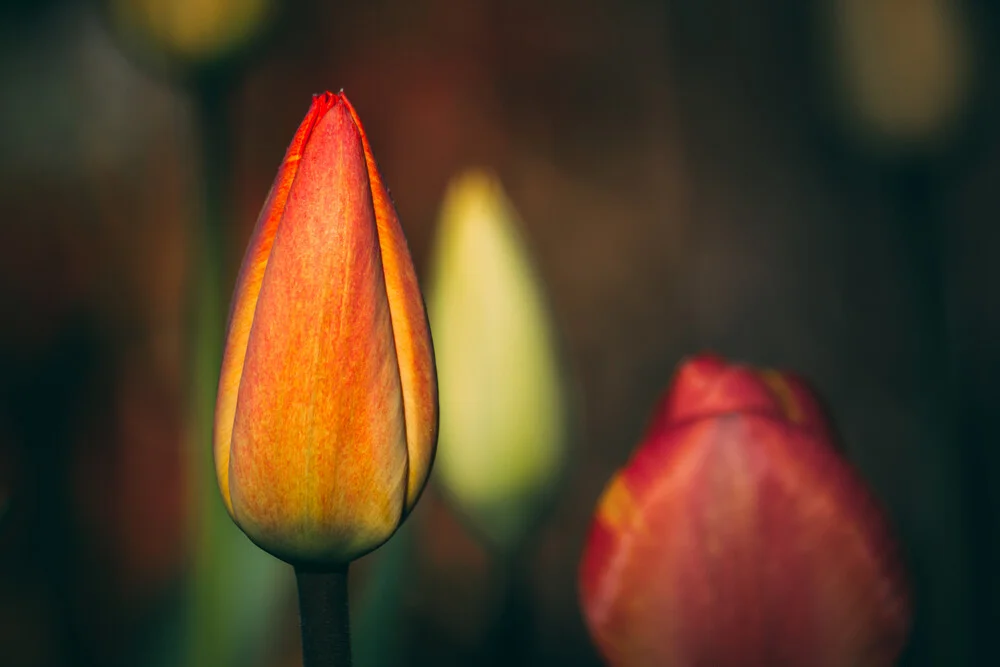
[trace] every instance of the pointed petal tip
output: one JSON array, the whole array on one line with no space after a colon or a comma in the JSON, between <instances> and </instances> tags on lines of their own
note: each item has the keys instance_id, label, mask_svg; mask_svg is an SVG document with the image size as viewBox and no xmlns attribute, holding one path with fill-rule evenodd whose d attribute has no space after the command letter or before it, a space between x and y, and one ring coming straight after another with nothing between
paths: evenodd
<instances>
[{"instance_id":1,"label":"pointed petal tip","mask_svg":"<svg viewBox=\"0 0 1000 667\"><path fill-rule=\"evenodd\" d=\"M821 434L834 445L839 445L828 419L825 405L810 383L795 374L775 369L759 369L743 363L730 363L718 354L707 351L682 360L666 392L660 397L647 432L650 436L670 425L734 411L752 411L773 417Z\"/></svg>"},{"instance_id":2,"label":"pointed petal tip","mask_svg":"<svg viewBox=\"0 0 1000 667\"><path fill-rule=\"evenodd\" d=\"M346 95L342 88L338 93L332 96L336 98L336 103L343 105L343 108L349 113L358 132L361 137L365 147L366 155L370 163L374 161L365 131L359 115L354 106Z\"/></svg>"},{"instance_id":3,"label":"pointed petal tip","mask_svg":"<svg viewBox=\"0 0 1000 667\"><path fill-rule=\"evenodd\" d=\"M451 202L454 207L471 207L485 203L493 203L505 196L498 176L493 170L482 167L470 167L454 178L449 185L445 200Z\"/></svg>"},{"instance_id":4,"label":"pointed petal tip","mask_svg":"<svg viewBox=\"0 0 1000 667\"><path fill-rule=\"evenodd\" d=\"M342 89L337 93L326 91L312 95L312 108L310 112L314 110L319 114L324 113L337 104L344 98Z\"/></svg>"},{"instance_id":5,"label":"pointed petal tip","mask_svg":"<svg viewBox=\"0 0 1000 667\"><path fill-rule=\"evenodd\" d=\"M530 266L532 261L527 259L527 244L523 235L521 218L508 196L498 175L492 169L481 167L470 167L452 178L446 187L439 219L440 224L438 253L445 244L452 243L472 229L493 229L515 247Z\"/></svg>"},{"instance_id":6,"label":"pointed petal tip","mask_svg":"<svg viewBox=\"0 0 1000 667\"><path fill-rule=\"evenodd\" d=\"M335 94L328 92L313 95L310 107L295 136L292 143L293 146L298 145L303 147L310 137L314 128L325 115L332 109L338 105L340 98Z\"/></svg>"},{"instance_id":7,"label":"pointed petal tip","mask_svg":"<svg viewBox=\"0 0 1000 667\"><path fill-rule=\"evenodd\" d=\"M647 440L667 427L678 422L705 416L721 406L715 398L714 393L717 386L731 368L722 357L712 352L705 352L683 358L678 365L673 377L666 390L657 401L653 416L647 429Z\"/></svg>"}]
</instances>

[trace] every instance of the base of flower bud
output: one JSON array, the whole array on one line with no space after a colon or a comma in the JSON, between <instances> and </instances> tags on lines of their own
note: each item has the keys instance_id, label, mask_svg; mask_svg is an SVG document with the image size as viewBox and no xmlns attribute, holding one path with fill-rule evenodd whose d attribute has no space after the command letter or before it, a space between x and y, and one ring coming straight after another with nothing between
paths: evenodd
<instances>
[{"instance_id":1,"label":"base of flower bud","mask_svg":"<svg viewBox=\"0 0 1000 667\"><path fill-rule=\"evenodd\" d=\"M328 567L308 565L295 565L295 571L299 598L303 661L303 667L351 667L351 655L348 598L348 565Z\"/></svg>"}]
</instances>

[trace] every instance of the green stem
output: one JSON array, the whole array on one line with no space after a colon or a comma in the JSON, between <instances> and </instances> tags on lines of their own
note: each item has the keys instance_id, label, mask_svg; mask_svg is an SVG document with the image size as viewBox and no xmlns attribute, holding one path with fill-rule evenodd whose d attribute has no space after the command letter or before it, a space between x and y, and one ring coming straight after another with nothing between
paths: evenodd
<instances>
[{"instance_id":1,"label":"green stem","mask_svg":"<svg viewBox=\"0 0 1000 667\"><path fill-rule=\"evenodd\" d=\"M482 644L487 653L479 658L480 664L499 667L509 665L530 665L535 648L536 639L534 629L535 618L529 572L526 566L529 551L526 542L507 552L498 552L494 554L500 566L501 595L496 613L488 629L486 639Z\"/></svg>"},{"instance_id":2,"label":"green stem","mask_svg":"<svg viewBox=\"0 0 1000 667\"><path fill-rule=\"evenodd\" d=\"M947 256L949 239L941 176L931 164L916 162L896 170L893 181L908 263L909 277L919 299L921 357L927 393L922 398L923 405L934 405L935 416L928 426L940 458L938 464L947 467L951 475L939 492L953 497L948 503L937 503L938 512L951 504L956 519L942 525L954 539L941 539L941 544L953 543L936 554L935 593L942 602L937 609L917 606L914 619L916 631L911 651L916 662L925 659L920 642L941 641L939 651L947 651L954 664L967 664L973 650L977 619L966 616L977 591L969 587L968 572L977 572L977 549L968 549L976 534L965 521L976 511L976 504L967 504L971 495L976 493L978 484L960 482L975 479L979 472L968 465L967 456L976 443L957 438L959 419L959 389L954 380L954 344L951 333ZM938 659L929 659L928 664L938 664L944 653L938 653Z\"/></svg>"},{"instance_id":3,"label":"green stem","mask_svg":"<svg viewBox=\"0 0 1000 667\"><path fill-rule=\"evenodd\" d=\"M335 568L325 569L296 566L295 571L298 587L302 641L303 667L351 667L351 653L348 605L348 565Z\"/></svg>"},{"instance_id":4,"label":"green stem","mask_svg":"<svg viewBox=\"0 0 1000 667\"><path fill-rule=\"evenodd\" d=\"M190 625L192 640L188 664L198 667L225 663L227 635L219 591L225 586L214 575L223 565L225 554L220 552L218 536L229 520L216 496L214 465L211 458L211 441L215 396L222 353L224 318L222 282L224 258L223 230L226 223L224 184L228 174L227 136L229 128L225 118L225 86L205 83L196 87L194 93L196 129L201 151L201 216L193 231L196 261L192 288L193 324L193 388L195 429L193 463L199 504L206 509L201 511L194 579L194 597Z\"/></svg>"},{"instance_id":5,"label":"green stem","mask_svg":"<svg viewBox=\"0 0 1000 667\"><path fill-rule=\"evenodd\" d=\"M408 567L414 562L415 536L415 525L412 518L405 522L392 538L373 555L374 561L366 576L366 582L354 602L352 642L354 650L354 662L357 667L392 667L403 664L403 650L404 640L401 632L405 625L403 593Z\"/></svg>"}]
</instances>

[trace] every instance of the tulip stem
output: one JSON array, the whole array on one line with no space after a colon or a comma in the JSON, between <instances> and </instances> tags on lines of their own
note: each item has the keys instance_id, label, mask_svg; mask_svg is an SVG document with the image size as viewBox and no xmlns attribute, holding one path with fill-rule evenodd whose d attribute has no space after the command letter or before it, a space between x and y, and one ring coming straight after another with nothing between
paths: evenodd
<instances>
[{"instance_id":1,"label":"tulip stem","mask_svg":"<svg viewBox=\"0 0 1000 667\"><path fill-rule=\"evenodd\" d=\"M313 568L306 566L296 566L295 570L298 587L303 658L303 667L351 667L351 655L347 583L348 565L335 568Z\"/></svg>"},{"instance_id":2,"label":"tulip stem","mask_svg":"<svg viewBox=\"0 0 1000 667\"><path fill-rule=\"evenodd\" d=\"M535 649L534 623L535 617L528 569L525 565L527 554L523 548L502 557L503 576L502 581L502 595L498 613L489 632L486 645L490 654L483 660L486 665L521 665L529 662Z\"/></svg>"}]
</instances>

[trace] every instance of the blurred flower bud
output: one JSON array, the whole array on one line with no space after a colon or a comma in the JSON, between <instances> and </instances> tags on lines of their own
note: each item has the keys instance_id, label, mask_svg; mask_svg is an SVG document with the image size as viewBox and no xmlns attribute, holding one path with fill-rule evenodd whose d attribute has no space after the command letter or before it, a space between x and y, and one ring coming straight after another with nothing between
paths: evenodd
<instances>
[{"instance_id":1,"label":"blurred flower bud","mask_svg":"<svg viewBox=\"0 0 1000 667\"><path fill-rule=\"evenodd\" d=\"M453 180L443 203L428 295L428 307L435 338L441 385L441 446L438 457L437 480L471 525L494 546L506 551L517 546L540 517L564 466L567 444L567 402L556 351L556 339L541 286L518 228L519 222L497 179L487 173L471 171Z\"/></svg>"},{"instance_id":2,"label":"blurred flower bud","mask_svg":"<svg viewBox=\"0 0 1000 667\"><path fill-rule=\"evenodd\" d=\"M839 86L852 121L862 133L881 142L895 145L932 143L953 128L967 102L972 72L971 35L966 24L967 17L959 3L943 0L831 0L828 18Z\"/></svg>"},{"instance_id":3,"label":"blurred flower bud","mask_svg":"<svg viewBox=\"0 0 1000 667\"><path fill-rule=\"evenodd\" d=\"M428 477L436 443L437 413L435 366L423 302L403 232L356 114L344 95L318 95L288 150L248 246L233 297L216 409L215 458L220 489L233 519L259 547L289 562L347 563L382 544L393 534L416 502Z\"/></svg>"},{"instance_id":4,"label":"blurred flower bud","mask_svg":"<svg viewBox=\"0 0 1000 667\"><path fill-rule=\"evenodd\" d=\"M105 0L110 21L118 34L131 48L148 58L174 66L188 67L210 65L218 61L232 57L249 46L266 28L277 10L274 0Z\"/></svg>"},{"instance_id":5,"label":"blurred flower bud","mask_svg":"<svg viewBox=\"0 0 1000 667\"><path fill-rule=\"evenodd\" d=\"M591 633L608 662L616 667L659 666L667 667L773 665L788 667L886 667L895 663L908 633L910 608L908 590L884 516L866 486L829 440L830 429L813 395L794 377L728 364L713 356L700 356L682 365L649 430L627 465L613 477L602 496L585 547L580 574L583 611Z\"/></svg>"}]
</instances>

